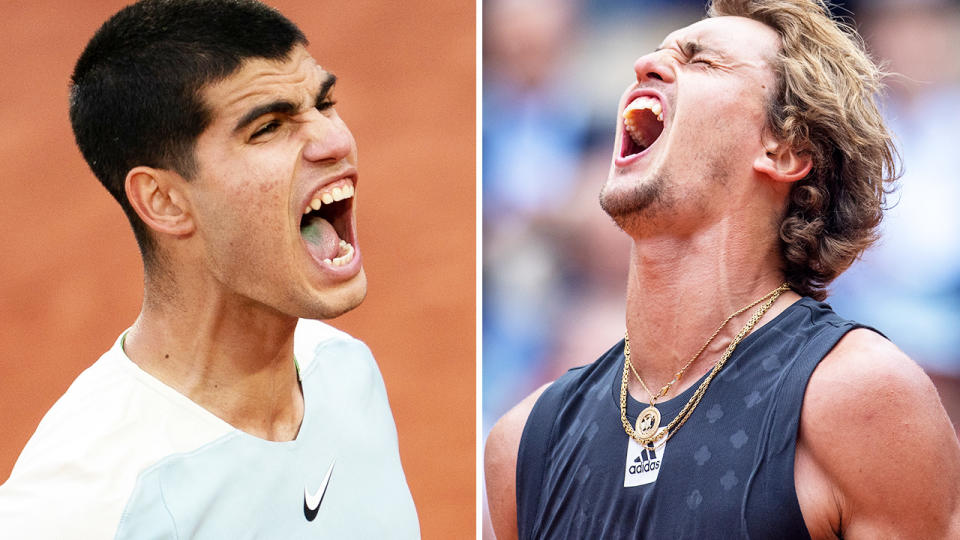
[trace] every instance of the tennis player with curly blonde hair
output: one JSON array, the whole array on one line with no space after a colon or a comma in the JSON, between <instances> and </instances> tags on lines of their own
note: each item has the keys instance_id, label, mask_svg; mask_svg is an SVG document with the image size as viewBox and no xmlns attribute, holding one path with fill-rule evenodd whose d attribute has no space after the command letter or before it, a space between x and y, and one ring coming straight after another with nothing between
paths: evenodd
<instances>
[{"instance_id":1,"label":"tennis player with curly blonde hair","mask_svg":"<svg viewBox=\"0 0 960 540\"><path fill-rule=\"evenodd\" d=\"M626 336L594 363L572 370L529 396L501 419L488 437L485 460L490 513L498 538L960 538L960 445L930 380L919 367L876 330L839 317L824 301L827 286L876 239L885 199L897 174L897 153L875 103L883 74L869 58L856 31L833 19L822 0L714 0L705 19L669 34L655 51L637 58L632 68L635 79L620 99L611 169L599 199L603 208L632 240L626 300Z\"/></svg>"}]
</instances>

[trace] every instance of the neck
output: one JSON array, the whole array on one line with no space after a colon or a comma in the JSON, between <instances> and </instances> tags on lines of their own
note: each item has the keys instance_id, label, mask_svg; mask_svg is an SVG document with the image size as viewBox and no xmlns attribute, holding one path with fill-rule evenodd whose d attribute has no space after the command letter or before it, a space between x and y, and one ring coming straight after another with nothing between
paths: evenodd
<instances>
[{"instance_id":1,"label":"neck","mask_svg":"<svg viewBox=\"0 0 960 540\"><path fill-rule=\"evenodd\" d=\"M214 285L190 286L167 279L164 287L148 279L142 311L125 339L124 348L129 358L143 369L238 429L268 440L291 440L296 437L303 415L303 402L293 358L293 337L297 319L233 294L225 293Z\"/></svg>"},{"instance_id":2,"label":"neck","mask_svg":"<svg viewBox=\"0 0 960 540\"><path fill-rule=\"evenodd\" d=\"M775 242L743 241L742 235L736 240L731 227L720 224L684 237L666 235L634 239L627 290L627 329L630 337L633 363L653 393L673 379L675 373L691 359L724 320L739 309L762 297L783 283ZM660 401L668 399L687 388L713 367L727 346L755 311L756 306L733 318ZM753 331L769 321L799 297L788 290L760 320ZM635 379L631 377L630 390L632 395L643 402L649 399Z\"/></svg>"}]
</instances>

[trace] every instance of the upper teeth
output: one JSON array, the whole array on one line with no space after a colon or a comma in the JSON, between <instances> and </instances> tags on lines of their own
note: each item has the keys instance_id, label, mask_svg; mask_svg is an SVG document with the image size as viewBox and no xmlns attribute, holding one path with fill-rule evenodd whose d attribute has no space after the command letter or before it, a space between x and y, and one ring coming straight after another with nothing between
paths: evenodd
<instances>
[{"instance_id":1,"label":"upper teeth","mask_svg":"<svg viewBox=\"0 0 960 540\"><path fill-rule=\"evenodd\" d=\"M319 210L323 204L328 204L353 197L355 193L355 188L351 182L348 180L333 186L326 186L315 194L313 198L308 205L303 211L304 215L308 213L312 210Z\"/></svg>"},{"instance_id":2,"label":"upper teeth","mask_svg":"<svg viewBox=\"0 0 960 540\"><path fill-rule=\"evenodd\" d=\"M633 121L634 111L648 109L654 113L661 122L663 120L662 113L662 106L658 99L650 96L641 96L632 101L625 109L623 113L624 120L629 123Z\"/></svg>"},{"instance_id":3,"label":"upper teeth","mask_svg":"<svg viewBox=\"0 0 960 540\"><path fill-rule=\"evenodd\" d=\"M637 125L637 117L642 110L649 110L656 116L658 121L663 122L662 106L659 100L651 96L640 96L632 101L624 110L623 114L624 124L628 133L635 142L643 146L648 146L643 134Z\"/></svg>"}]
</instances>

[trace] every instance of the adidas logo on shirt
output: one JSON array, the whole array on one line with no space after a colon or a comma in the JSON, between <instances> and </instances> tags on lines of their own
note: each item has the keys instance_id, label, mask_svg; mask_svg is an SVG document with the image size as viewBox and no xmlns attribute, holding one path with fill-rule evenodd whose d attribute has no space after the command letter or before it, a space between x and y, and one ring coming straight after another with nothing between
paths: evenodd
<instances>
[{"instance_id":1,"label":"adidas logo on shirt","mask_svg":"<svg viewBox=\"0 0 960 540\"><path fill-rule=\"evenodd\" d=\"M624 487L633 487L652 483L657 479L667 444L665 443L654 450L653 445L642 446L630 437L628 443L624 477Z\"/></svg>"}]
</instances>

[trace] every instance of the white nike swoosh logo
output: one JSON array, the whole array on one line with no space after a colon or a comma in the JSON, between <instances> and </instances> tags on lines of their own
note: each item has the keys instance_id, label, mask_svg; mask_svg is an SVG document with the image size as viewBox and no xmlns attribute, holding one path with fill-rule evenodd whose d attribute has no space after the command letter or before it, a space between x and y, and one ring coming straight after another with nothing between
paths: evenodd
<instances>
[{"instance_id":1,"label":"white nike swoosh logo","mask_svg":"<svg viewBox=\"0 0 960 540\"><path fill-rule=\"evenodd\" d=\"M334 468L335 458L331 463L317 491L312 496L308 491L307 487L304 488L304 498L306 506L311 512L315 512L319 506L329 482L333 470Z\"/></svg>"}]
</instances>

